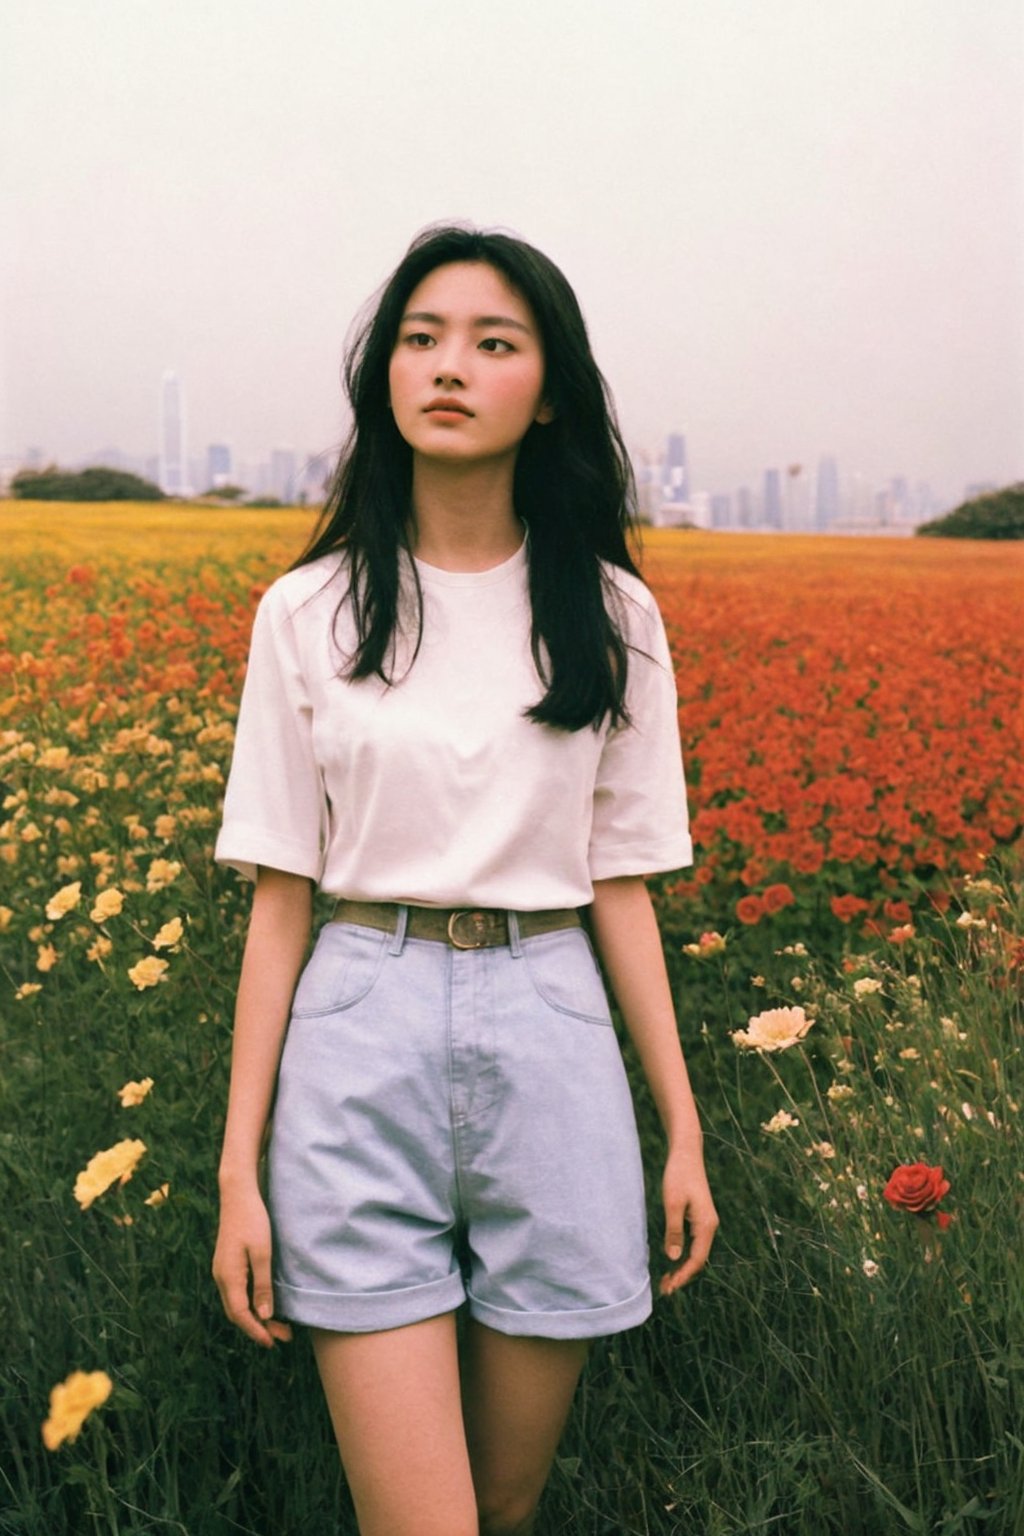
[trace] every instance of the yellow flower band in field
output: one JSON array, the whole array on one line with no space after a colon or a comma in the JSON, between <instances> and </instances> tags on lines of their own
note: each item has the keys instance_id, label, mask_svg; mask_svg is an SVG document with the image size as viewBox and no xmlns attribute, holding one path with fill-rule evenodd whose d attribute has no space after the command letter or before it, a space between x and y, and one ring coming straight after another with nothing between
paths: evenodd
<instances>
[{"instance_id":1,"label":"yellow flower band in field","mask_svg":"<svg viewBox=\"0 0 1024 1536\"><path fill-rule=\"evenodd\" d=\"M802 1006L793 1006L768 1010L749 1018L747 1030L733 1031L731 1037L736 1047L764 1052L773 1052L786 1049L801 1041L815 1021L807 1017Z\"/></svg>"},{"instance_id":2,"label":"yellow flower band in field","mask_svg":"<svg viewBox=\"0 0 1024 1536\"><path fill-rule=\"evenodd\" d=\"M140 1159L148 1150L142 1140L126 1138L107 1149L96 1153L76 1179L74 1195L82 1209L86 1209L114 1183L124 1184L131 1178Z\"/></svg>"},{"instance_id":3,"label":"yellow flower band in field","mask_svg":"<svg viewBox=\"0 0 1024 1536\"><path fill-rule=\"evenodd\" d=\"M86 1372L79 1370L71 1373L64 1382L55 1386L50 1392L50 1412L42 1427L42 1438L48 1450L56 1450L65 1440L74 1441L88 1415L108 1399L114 1386L108 1374L101 1370Z\"/></svg>"}]
</instances>

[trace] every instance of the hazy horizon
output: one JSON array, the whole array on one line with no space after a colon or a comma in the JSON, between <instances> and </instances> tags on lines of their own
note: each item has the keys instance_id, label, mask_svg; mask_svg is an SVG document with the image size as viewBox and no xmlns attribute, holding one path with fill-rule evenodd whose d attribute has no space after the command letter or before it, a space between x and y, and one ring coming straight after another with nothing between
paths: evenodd
<instances>
[{"instance_id":1,"label":"hazy horizon","mask_svg":"<svg viewBox=\"0 0 1024 1536\"><path fill-rule=\"evenodd\" d=\"M765 467L835 455L844 475L929 481L938 499L955 499L969 482L1024 479L1024 10L1017 0L869 0L853 9L838 1L644 0L628 9L611 0L520 0L513 11L455 0L439 12L405 0L382 0L371 10L335 0L225 0L214 10L183 0L170 10L144 0L12 0L0 22L0 199L7 235L0 252L0 456L37 446L68 462L112 444L137 457L156 452L159 378L173 367L187 390L190 456L225 441L243 462L289 445L300 455L333 452L344 433L339 371L349 323L422 225L448 217L513 228L555 258L577 290L630 446L654 453L670 430L686 432L693 484L712 491L757 484Z\"/></svg>"}]
</instances>

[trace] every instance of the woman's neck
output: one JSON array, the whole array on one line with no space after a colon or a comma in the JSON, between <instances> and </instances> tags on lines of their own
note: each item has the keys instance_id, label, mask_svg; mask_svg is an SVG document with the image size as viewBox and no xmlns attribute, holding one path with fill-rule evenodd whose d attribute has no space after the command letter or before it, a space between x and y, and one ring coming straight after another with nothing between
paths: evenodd
<instances>
[{"instance_id":1,"label":"woman's neck","mask_svg":"<svg viewBox=\"0 0 1024 1536\"><path fill-rule=\"evenodd\" d=\"M525 529L515 513L512 495L512 465L507 461L467 466L441 464L414 459L412 496L413 514L410 538L413 555L427 563L453 572L485 571L509 559L522 544Z\"/></svg>"}]
</instances>

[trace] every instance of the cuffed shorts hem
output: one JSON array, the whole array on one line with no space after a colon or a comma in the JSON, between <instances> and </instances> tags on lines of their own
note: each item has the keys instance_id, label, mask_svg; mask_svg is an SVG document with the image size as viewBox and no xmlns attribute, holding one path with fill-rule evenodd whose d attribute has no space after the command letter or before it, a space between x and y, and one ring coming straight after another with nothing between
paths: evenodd
<instances>
[{"instance_id":1,"label":"cuffed shorts hem","mask_svg":"<svg viewBox=\"0 0 1024 1536\"><path fill-rule=\"evenodd\" d=\"M596 1338L627 1330L645 1321L652 1311L652 1295L649 1281L645 1281L643 1287L627 1300L602 1307L550 1312L527 1312L496 1307L469 1294L469 1311L475 1319L496 1331L509 1335L539 1337L553 1339L581 1339Z\"/></svg>"},{"instance_id":2,"label":"cuffed shorts hem","mask_svg":"<svg viewBox=\"0 0 1024 1536\"><path fill-rule=\"evenodd\" d=\"M300 1324L336 1332L357 1333L383 1331L409 1325L458 1308L466 1298L460 1274L456 1272L440 1280L396 1290L363 1294L324 1292L291 1286L274 1280L275 1311L284 1318Z\"/></svg>"}]
</instances>

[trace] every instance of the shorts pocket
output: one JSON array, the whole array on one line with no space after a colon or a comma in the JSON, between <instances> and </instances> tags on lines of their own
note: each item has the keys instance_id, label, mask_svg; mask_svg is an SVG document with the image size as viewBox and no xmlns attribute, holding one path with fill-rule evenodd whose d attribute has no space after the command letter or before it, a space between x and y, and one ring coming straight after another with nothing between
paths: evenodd
<instances>
[{"instance_id":1,"label":"shorts pocket","mask_svg":"<svg viewBox=\"0 0 1024 1536\"><path fill-rule=\"evenodd\" d=\"M581 928L571 928L523 942L522 953L534 990L546 1004L560 1013L592 1023L610 1026L612 1021L606 992L589 939Z\"/></svg>"},{"instance_id":2,"label":"shorts pocket","mask_svg":"<svg viewBox=\"0 0 1024 1536\"><path fill-rule=\"evenodd\" d=\"M311 1018L333 1014L351 1007L367 995L377 980L390 937L388 933L337 923L327 923L319 934L313 951L301 975L294 995L291 1012L292 1018Z\"/></svg>"}]
</instances>

